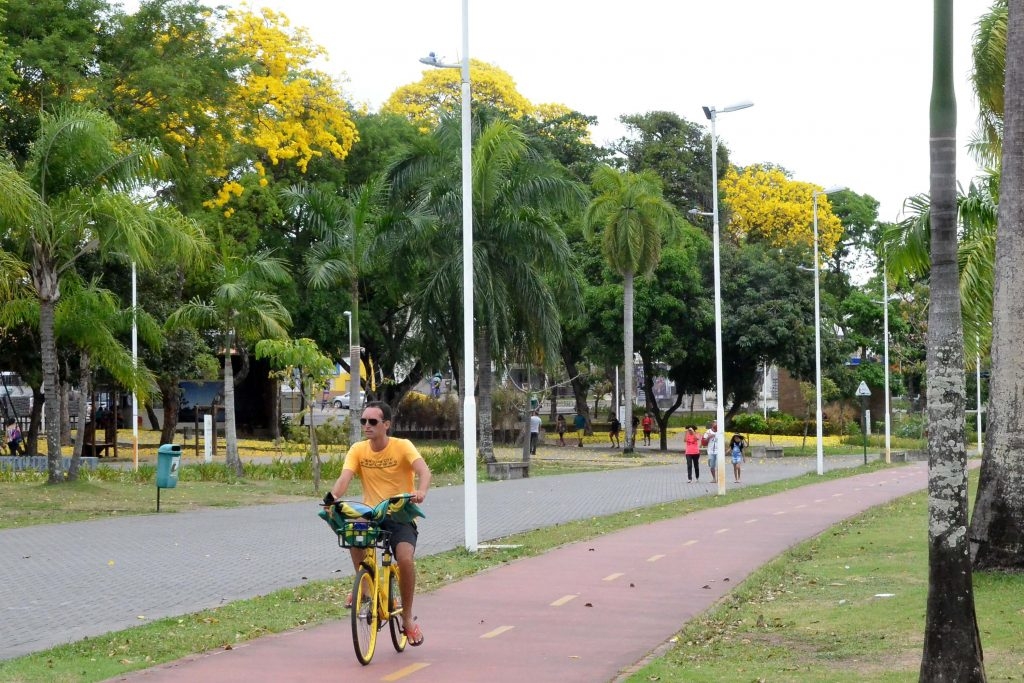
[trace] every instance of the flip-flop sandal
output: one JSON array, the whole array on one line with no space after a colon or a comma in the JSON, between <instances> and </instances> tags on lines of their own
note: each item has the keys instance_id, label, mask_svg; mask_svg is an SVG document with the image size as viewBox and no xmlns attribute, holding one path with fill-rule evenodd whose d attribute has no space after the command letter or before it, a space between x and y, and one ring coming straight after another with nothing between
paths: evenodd
<instances>
[{"instance_id":1,"label":"flip-flop sandal","mask_svg":"<svg viewBox=\"0 0 1024 683\"><path fill-rule=\"evenodd\" d=\"M406 627L405 631L409 644L415 647L420 645L424 642L424 637L420 628L415 622L410 627Z\"/></svg>"}]
</instances>

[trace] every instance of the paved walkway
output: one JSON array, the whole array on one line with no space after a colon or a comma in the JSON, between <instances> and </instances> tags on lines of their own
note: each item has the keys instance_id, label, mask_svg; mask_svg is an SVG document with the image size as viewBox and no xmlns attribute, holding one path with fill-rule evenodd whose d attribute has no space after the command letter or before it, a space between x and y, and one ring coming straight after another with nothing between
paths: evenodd
<instances>
[{"instance_id":1,"label":"paved walkway","mask_svg":"<svg viewBox=\"0 0 1024 683\"><path fill-rule=\"evenodd\" d=\"M0 660L133 626L150 620L185 614L315 580L352 575L351 564L316 514L318 508L311 496L310 502L139 516L1 530L0 539ZM479 542L554 524L715 493L711 483L685 484L685 465L676 464L487 483L478 485ZM433 488L424 507L429 518L422 522L421 556L464 546L463 487ZM814 458L787 458L748 463L744 468L745 485L789 478L814 469ZM854 456L828 457L827 468L857 465L861 460ZM173 498L174 490L166 490L166 499Z\"/></svg>"},{"instance_id":2,"label":"paved walkway","mask_svg":"<svg viewBox=\"0 0 1024 683\"><path fill-rule=\"evenodd\" d=\"M217 650L115 679L148 683L208 681L220 683L287 682L316 683L331 680L407 681L416 683L552 681L590 683L615 680L677 632L681 624L710 607L753 570L801 540L817 535L844 518L927 486L927 464L917 464L822 483L595 538L487 571L417 598L417 610L425 635L424 646L395 653L386 631L381 631L373 663L360 667L352 651L350 626L347 620L263 638L225 650ZM700 487L679 482L678 468L659 468L661 478L686 491ZM580 497L589 506L599 503L600 493ZM562 511L544 508L554 520ZM563 497L577 497L556 486Z\"/></svg>"}]
</instances>

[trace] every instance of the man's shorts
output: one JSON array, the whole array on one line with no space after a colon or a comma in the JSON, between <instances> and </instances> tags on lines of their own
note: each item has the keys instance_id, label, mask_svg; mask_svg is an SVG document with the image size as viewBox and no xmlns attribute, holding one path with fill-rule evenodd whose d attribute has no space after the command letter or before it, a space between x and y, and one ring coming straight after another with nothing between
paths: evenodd
<instances>
[{"instance_id":1,"label":"man's shorts","mask_svg":"<svg viewBox=\"0 0 1024 683\"><path fill-rule=\"evenodd\" d=\"M716 467L717 463L717 454L710 453L708 456L708 464L713 471Z\"/></svg>"},{"instance_id":2,"label":"man's shorts","mask_svg":"<svg viewBox=\"0 0 1024 683\"><path fill-rule=\"evenodd\" d=\"M398 543L410 543L415 550L418 537L418 529L415 522L398 522L388 519L381 522L381 528L390 532L390 544L393 552L396 552Z\"/></svg>"}]
</instances>

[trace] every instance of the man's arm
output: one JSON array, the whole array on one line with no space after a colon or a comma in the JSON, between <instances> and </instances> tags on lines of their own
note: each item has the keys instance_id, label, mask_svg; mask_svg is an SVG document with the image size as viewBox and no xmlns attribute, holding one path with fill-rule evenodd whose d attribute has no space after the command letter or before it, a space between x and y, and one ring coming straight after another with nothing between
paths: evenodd
<instances>
[{"instance_id":1,"label":"man's arm","mask_svg":"<svg viewBox=\"0 0 1024 683\"><path fill-rule=\"evenodd\" d=\"M412 463L413 469L417 478L418 484L413 501L416 503L422 503L427 495L432 476L431 472L425 460L421 457Z\"/></svg>"},{"instance_id":2,"label":"man's arm","mask_svg":"<svg viewBox=\"0 0 1024 683\"><path fill-rule=\"evenodd\" d=\"M347 491L348 487L354 476L353 470L343 469L340 475L332 487L330 492L333 497L337 499L344 495Z\"/></svg>"}]
</instances>

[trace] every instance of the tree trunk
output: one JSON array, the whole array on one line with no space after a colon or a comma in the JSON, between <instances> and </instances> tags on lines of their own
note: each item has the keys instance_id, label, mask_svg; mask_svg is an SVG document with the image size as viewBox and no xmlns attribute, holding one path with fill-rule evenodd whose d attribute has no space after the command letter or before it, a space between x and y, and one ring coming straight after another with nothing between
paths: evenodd
<instances>
[{"instance_id":1,"label":"tree trunk","mask_svg":"<svg viewBox=\"0 0 1024 683\"><path fill-rule=\"evenodd\" d=\"M587 393L585 384L580 378L577 366L579 358L574 355L575 350L570 351L567 346L563 345L561 353L563 362L570 380L570 385L572 389L574 398L575 411L587 418L589 414L587 403ZM588 425L590 421L588 417Z\"/></svg>"},{"instance_id":2,"label":"tree trunk","mask_svg":"<svg viewBox=\"0 0 1024 683\"><path fill-rule=\"evenodd\" d=\"M69 382L61 382L60 401L61 427L60 435L62 447L71 444L70 415L70 406L69 408L70 399ZM70 377L70 369L66 374Z\"/></svg>"},{"instance_id":3,"label":"tree trunk","mask_svg":"<svg viewBox=\"0 0 1024 683\"><path fill-rule=\"evenodd\" d=\"M43 407L45 418L45 431L47 447L47 459L48 483L63 483L64 477L60 439L59 390L57 371L57 357L54 328L54 318L55 298L40 296L40 317L41 361L43 373L43 393L45 397Z\"/></svg>"},{"instance_id":4,"label":"tree trunk","mask_svg":"<svg viewBox=\"0 0 1024 683\"><path fill-rule=\"evenodd\" d=\"M225 420L225 443L226 465L233 470L239 477L243 476L242 464L239 456L236 429L234 391L234 382L231 351L234 343L234 335L229 332L226 336L224 367L224 398ZM214 410L214 431L216 431L216 410Z\"/></svg>"},{"instance_id":5,"label":"tree trunk","mask_svg":"<svg viewBox=\"0 0 1024 683\"><path fill-rule=\"evenodd\" d=\"M919 680L926 683L985 681L981 643L976 619L967 533L967 491L965 429L965 388L957 249L956 158L956 110L952 73L952 45L953 0L934 0L933 79L930 118L931 267L927 365L929 477L929 582L923 652Z\"/></svg>"},{"instance_id":6,"label":"tree trunk","mask_svg":"<svg viewBox=\"0 0 1024 683\"><path fill-rule=\"evenodd\" d=\"M161 382L160 386L162 397L163 421L160 440L161 444L169 444L174 442L175 433L178 422L178 417L180 409L180 391L176 382Z\"/></svg>"},{"instance_id":7,"label":"tree trunk","mask_svg":"<svg viewBox=\"0 0 1024 683\"><path fill-rule=\"evenodd\" d=\"M633 273L627 273L624 277L624 329L623 333L624 345L623 381L625 394L625 409L622 428L625 432L625 446L622 452L627 453L633 452L635 443L635 429L633 425L633 383L635 374L633 359L634 355L633 350L634 291L633 282Z\"/></svg>"},{"instance_id":8,"label":"tree trunk","mask_svg":"<svg viewBox=\"0 0 1024 683\"><path fill-rule=\"evenodd\" d=\"M309 419L308 423L310 444L311 461L313 480L313 492L314 496L319 496L321 473L321 461L319 455L316 428L314 418L314 393L315 389L314 382L310 379L303 380L303 387L308 385L309 407Z\"/></svg>"},{"instance_id":9,"label":"tree trunk","mask_svg":"<svg viewBox=\"0 0 1024 683\"><path fill-rule=\"evenodd\" d=\"M1024 336L1024 216L1024 196L1019 192L1024 179L1024 26L1024 11L1019 2L1010 2L1008 10L1004 134L1002 149L1002 169L995 262L995 279L990 382L983 461L971 527L971 550L975 568L1024 571L1024 459L1021 455L1024 441L1020 428L1020 417L1024 404L1021 393L1024 382L1024 356L1019 345Z\"/></svg>"},{"instance_id":10,"label":"tree trunk","mask_svg":"<svg viewBox=\"0 0 1024 683\"><path fill-rule=\"evenodd\" d=\"M73 451L67 477L69 481L76 481L80 464L80 459L82 455L88 415L88 399L91 389L91 357L87 351L81 351L80 356L78 413L79 417L74 444Z\"/></svg>"},{"instance_id":11,"label":"tree trunk","mask_svg":"<svg viewBox=\"0 0 1024 683\"><path fill-rule=\"evenodd\" d=\"M491 369L491 355L489 330L486 325L478 324L476 353L477 359L477 380L479 388L477 399L477 410L479 422L479 451L487 464L496 462L493 443L493 408L492 404L493 376Z\"/></svg>"}]
</instances>

